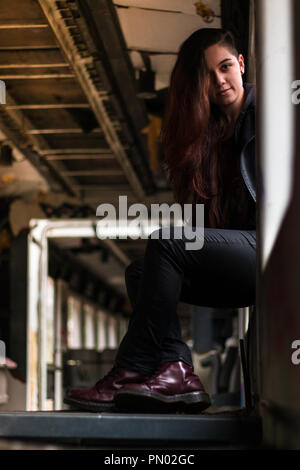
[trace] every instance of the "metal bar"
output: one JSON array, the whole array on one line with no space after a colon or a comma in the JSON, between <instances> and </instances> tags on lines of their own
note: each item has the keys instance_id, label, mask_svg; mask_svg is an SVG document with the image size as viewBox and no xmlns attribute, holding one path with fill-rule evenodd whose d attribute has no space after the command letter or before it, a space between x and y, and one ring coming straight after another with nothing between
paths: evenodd
<instances>
[{"instance_id":1,"label":"metal bar","mask_svg":"<svg viewBox=\"0 0 300 470\"><path fill-rule=\"evenodd\" d=\"M55 341L54 362L55 366L54 385L54 409L57 410L61 409L63 404L62 389L63 389L62 374L62 368L63 364L62 357L62 312L63 290L64 284L62 280L58 279L55 283Z\"/></svg>"},{"instance_id":2,"label":"metal bar","mask_svg":"<svg viewBox=\"0 0 300 470\"><path fill-rule=\"evenodd\" d=\"M38 363L38 410L46 410L47 390L47 317L48 301L47 297L48 291L47 287L48 267L48 251L47 228L46 226L42 232L41 241L42 248L41 248L39 268L39 290L40 296L39 307L39 323L38 336L39 340Z\"/></svg>"},{"instance_id":3,"label":"metal bar","mask_svg":"<svg viewBox=\"0 0 300 470\"><path fill-rule=\"evenodd\" d=\"M61 412L57 413L53 412L1 412L0 417L0 437L50 438L59 439L63 438L76 439L101 439L101 441L124 440L151 441L156 440L188 442L209 442L234 443L241 442L245 444L260 443L262 436L262 425L260 417L252 416L244 417L231 415L202 415L194 416L170 414L166 415L158 414L129 414L105 413Z\"/></svg>"},{"instance_id":4,"label":"metal bar","mask_svg":"<svg viewBox=\"0 0 300 470\"><path fill-rule=\"evenodd\" d=\"M39 337L39 314L41 294L40 289L40 280L41 254L42 248L41 239L41 235L47 221L40 221L38 222L31 220L29 225L30 229L28 236L28 257L27 308L27 341L26 394L26 410L31 411L39 409L38 400L38 385Z\"/></svg>"}]
</instances>

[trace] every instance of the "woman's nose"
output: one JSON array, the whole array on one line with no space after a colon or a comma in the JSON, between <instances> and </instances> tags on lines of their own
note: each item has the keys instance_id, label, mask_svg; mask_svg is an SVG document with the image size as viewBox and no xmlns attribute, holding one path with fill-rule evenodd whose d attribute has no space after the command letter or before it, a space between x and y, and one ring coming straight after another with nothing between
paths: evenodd
<instances>
[{"instance_id":1,"label":"woman's nose","mask_svg":"<svg viewBox=\"0 0 300 470\"><path fill-rule=\"evenodd\" d=\"M215 76L215 81L216 85L221 86L225 83L225 78L223 74L221 73L216 73Z\"/></svg>"}]
</instances>

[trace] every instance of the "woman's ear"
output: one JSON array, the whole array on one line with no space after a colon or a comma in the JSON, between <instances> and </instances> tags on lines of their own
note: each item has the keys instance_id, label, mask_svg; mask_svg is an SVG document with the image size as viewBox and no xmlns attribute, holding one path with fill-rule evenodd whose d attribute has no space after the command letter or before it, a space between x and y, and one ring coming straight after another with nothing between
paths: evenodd
<instances>
[{"instance_id":1,"label":"woman's ear","mask_svg":"<svg viewBox=\"0 0 300 470\"><path fill-rule=\"evenodd\" d=\"M241 73L243 75L245 71L245 67L244 58L242 54L239 54L238 59L239 64Z\"/></svg>"}]
</instances>

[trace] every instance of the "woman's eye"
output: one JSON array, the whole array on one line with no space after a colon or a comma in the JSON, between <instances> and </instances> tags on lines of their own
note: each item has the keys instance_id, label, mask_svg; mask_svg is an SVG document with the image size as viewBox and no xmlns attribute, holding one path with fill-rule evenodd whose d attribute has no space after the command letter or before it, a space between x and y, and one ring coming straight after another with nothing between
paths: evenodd
<instances>
[{"instance_id":1,"label":"woman's eye","mask_svg":"<svg viewBox=\"0 0 300 470\"><path fill-rule=\"evenodd\" d=\"M231 64L224 64L222 67L223 70L227 70L227 67L231 67Z\"/></svg>"}]
</instances>

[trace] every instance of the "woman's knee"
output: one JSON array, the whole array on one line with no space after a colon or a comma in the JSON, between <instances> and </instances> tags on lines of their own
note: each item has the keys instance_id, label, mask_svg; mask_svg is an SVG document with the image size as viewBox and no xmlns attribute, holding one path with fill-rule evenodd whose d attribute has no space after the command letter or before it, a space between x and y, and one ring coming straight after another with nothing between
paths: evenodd
<instances>
[{"instance_id":1,"label":"woman's knee","mask_svg":"<svg viewBox=\"0 0 300 470\"><path fill-rule=\"evenodd\" d=\"M148 246L155 248L156 246L159 250L174 244L178 240L184 240L184 232L183 227L179 226L167 226L154 230L148 237Z\"/></svg>"}]
</instances>

